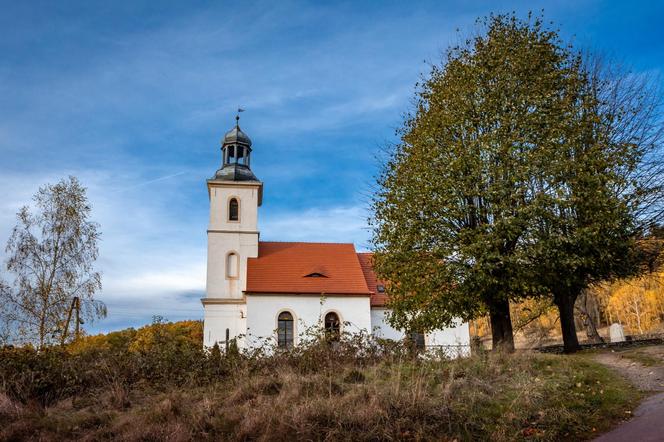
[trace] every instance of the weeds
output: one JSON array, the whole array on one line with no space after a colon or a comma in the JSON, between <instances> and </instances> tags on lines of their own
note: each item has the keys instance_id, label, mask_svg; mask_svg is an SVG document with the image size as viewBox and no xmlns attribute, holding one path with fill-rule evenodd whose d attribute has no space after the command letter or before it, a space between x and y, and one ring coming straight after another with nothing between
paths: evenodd
<instances>
[{"instance_id":1,"label":"weeds","mask_svg":"<svg viewBox=\"0 0 664 442\"><path fill-rule=\"evenodd\" d=\"M589 437L626 415L639 397L628 385L602 367L577 357L531 354L502 355L480 352L468 358L448 359L418 355L409 346L373 340L366 336L346 336L335 346L323 339L300 340L302 344L288 353L271 348L225 355L217 348L205 352L195 340L175 339L167 326L150 334L150 343L137 345L133 339L114 339L115 344L37 351L25 349L0 350L0 439L79 440L177 440L204 439L223 440L402 440L551 440Z\"/></svg>"}]
</instances>

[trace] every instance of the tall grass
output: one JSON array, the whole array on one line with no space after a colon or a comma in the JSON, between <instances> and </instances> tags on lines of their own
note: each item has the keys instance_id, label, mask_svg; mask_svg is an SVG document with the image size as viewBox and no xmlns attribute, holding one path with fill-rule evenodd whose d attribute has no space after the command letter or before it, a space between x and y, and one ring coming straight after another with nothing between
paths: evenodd
<instances>
[{"instance_id":1,"label":"tall grass","mask_svg":"<svg viewBox=\"0 0 664 442\"><path fill-rule=\"evenodd\" d=\"M422 356L407 345L375 340L366 335L345 336L340 343L331 344L322 336L301 340L302 345L286 353L267 346L250 352L203 351L199 343L186 339L175 339L165 326L157 324L149 345L133 345L136 340L128 339L119 344L48 350L4 349L0 353L0 438L54 440L74 439L175 440L205 439L224 440L508 440L582 438L595 434L631 409L639 394L603 368L578 357L526 354L505 355L480 352L462 360Z\"/></svg>"}]
</instances>

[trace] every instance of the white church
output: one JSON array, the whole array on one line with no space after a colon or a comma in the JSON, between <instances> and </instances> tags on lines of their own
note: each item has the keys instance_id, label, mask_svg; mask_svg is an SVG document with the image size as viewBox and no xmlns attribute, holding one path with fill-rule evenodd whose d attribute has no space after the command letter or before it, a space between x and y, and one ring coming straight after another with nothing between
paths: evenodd
<instances>
[{"instance_id":1,"label":"white church","mask_svg":"<svg viewBox=\"0 0 664 442\"><path fill-rule=\"evenodd\" d=\"M202 299L204 310L204 345L208 347L235 339L241 349L271 340L279 347L288 348L298 345L299 336L309 327L322 325L332 333L365 331L384 338L398 340L405 338L404 332L391 327L386 320L387 313L385 289L373 272L371 253L357 253L353 243L261 242L258 227L258 208L262 205L263 184L251 170L252 141L240 128L236 116L236 125L222 138L222 166L207 183L210 205L208 240L206 297ZM469 325L460 321L457 326L414 336L420 346L454 348L460 354L469 353Z\"/></svg>"}]
</instances>

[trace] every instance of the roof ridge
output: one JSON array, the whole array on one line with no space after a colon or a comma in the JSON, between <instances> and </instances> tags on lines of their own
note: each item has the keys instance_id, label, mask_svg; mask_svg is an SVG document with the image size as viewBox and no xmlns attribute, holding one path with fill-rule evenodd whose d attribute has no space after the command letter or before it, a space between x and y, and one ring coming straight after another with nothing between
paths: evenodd
<instances>
[{"instance_id":1,"label":"roof ridge","mask_svg":"<svg viewBox=\"0 0 664 442\"><path fill-rule=\"evenodd\" d=\"M355 244L351 242L320 242L298 241L259 241L259 243L266 243L289 244L321 244L344 245L350 245L355 246Z\"/></svg>"}]
</instances>

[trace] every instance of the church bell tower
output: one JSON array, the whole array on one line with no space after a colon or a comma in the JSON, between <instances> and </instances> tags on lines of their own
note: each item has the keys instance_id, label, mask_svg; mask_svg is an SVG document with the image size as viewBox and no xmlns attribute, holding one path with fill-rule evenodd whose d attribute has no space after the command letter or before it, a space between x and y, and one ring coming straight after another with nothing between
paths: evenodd
<instances>
[{"instance_id":1,"label":"church bell tower","mask_svg":"<svg viewBox=\"0 0 664 442\"><path fill-rule=\"evenodd\" d=\"M247 258L258 256L259 233L257 224L258 208L261 204L263 184L255 176L250 167L252 144L251 139L240 129L238 114L235 126L227 132L221 142L222 164L211 179L206 180L210 204L210 218L207 233L208 244L206 296L202 301L205 310L204 331L204 346L212 346L216 341L222 347L228 339L235 339L247 333L246 318L246 305L243 293L246 289L247 273ZM239 346L244 346L241 338L236 340Z\"/></svg>"}]
</instances>

